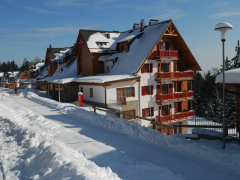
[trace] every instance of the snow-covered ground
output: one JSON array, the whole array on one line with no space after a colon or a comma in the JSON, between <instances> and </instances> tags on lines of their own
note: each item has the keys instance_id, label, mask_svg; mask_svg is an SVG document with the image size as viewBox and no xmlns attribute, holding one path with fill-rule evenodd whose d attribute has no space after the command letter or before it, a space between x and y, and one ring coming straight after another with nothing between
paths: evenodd
<instances>
[{"instance_id":1,"label":"snow-covered ground","mask_svg":"<svg viewBox=\"0 0 240 180\"><path fill-rule=\"evenodd\" d=\"M22 177L29 179L81 179L119 179L160 179L208 179L238 179L240 174L240 148L239 144L235 144L227 143L227 149L221 150L221 141L212 141L206 140L192 141L188 141L183 138L172 136L166 136L160 133L156 130L144 128L137 124L113 116L109 116L102 114L95 114L88 108L78 108L71 104L67 103L61 103L48 99L40 97L30 91L26 93L20 93L19 96L2 93L0 100L0 139L1 143L0 148L0 177L13 177L13 179L22 179Z\"/></svg>"}]
</instances>

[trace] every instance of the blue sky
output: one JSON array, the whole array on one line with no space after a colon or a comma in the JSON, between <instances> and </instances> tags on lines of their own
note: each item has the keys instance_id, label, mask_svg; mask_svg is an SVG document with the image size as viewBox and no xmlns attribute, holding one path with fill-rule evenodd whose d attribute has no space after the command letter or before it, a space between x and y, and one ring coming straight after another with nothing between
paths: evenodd
<instances>
[{"instance_id":1,"label":"blue sky","mask_svg":"<svg viewBox=\"0 0 240 180\"><path fill-rule=\"evenodd\" d=\"M222 48L220 36L220 32L214 31L214 27L217 23L224 22L228 22L233 25L233 29L227 32L227 39L225 44L226 50L226 55L230 58L236 56L235 47L240 36L240 25L239 21L240 15L240 0L234 0L229 1L223 0L155 0L98 0L23 0L0 0L0 15L1 19L0 30L0 62L14 59L20 66L25 56L29 61L37 56L45 60L46 49L50 44L54 47L65 47L72 46L76 41L79 29L115 30L124 31L132 28L133 23L139 23L141 19L145 19L145 23L148 24L148 19L153 18L161 21L169 19L172 19L190 49L203 70L207 70L212 67L219 67L222 62Z\"/></svg>"}]
</instances>

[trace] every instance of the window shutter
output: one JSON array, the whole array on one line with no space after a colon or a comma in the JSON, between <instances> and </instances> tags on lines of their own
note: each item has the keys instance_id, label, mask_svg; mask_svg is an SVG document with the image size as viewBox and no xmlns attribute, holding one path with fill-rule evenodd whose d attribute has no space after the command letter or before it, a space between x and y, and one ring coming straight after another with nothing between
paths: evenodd
<instances>
[{"instance_id":1,"label":"window shutter","mask_svg":"<svg viewBox=\"0 0 240 180\"><path fill-rule=\"evenodd\" d=\"M169 72L171 72L171 63L169 63Z\"/></svg>"},{"instance_id":2,"label":"window shutter","mask_svg":"<svg viewBox=\"0 0 240 180\"><path fill-rule=\"evenodd\" d=\"M157 85L157 94L160 94L160 85Z\"/></svg>"},{"instance_id":3,"label":"window shutter","mask_svg":"<svg viewBox=\"0 0 240 180\"><path fill-rule=\"evenodd\" d=\"M172 135L173 133L173 129L170 129L169 127L168 132L169 130L169 135Z\"/></svg>"},{"instance_id":4,"label":"window shutter","mask_svg":"<svg viewBox=\"0 0 240 180\"><path fill-rule=\"evenodd\" d=\"M154 107L151 107L151 116L154 116Z\"/></svg>"},{"instance_id":5,"label":"window shutter","mask_svg":"<svg viewBox=\"0 0 240 180\"><path fill-rule=\"evenodd\" d=\"M169 84L169 94L172 94L173 92L173 85L171 84Z\"/></svg>"},{"instance_id":6,"label":"window shutter","mask_svg":"<svg viewBox=\"0 0 240 180\"><path fill-rule=\"evenodd\" d=\"M145 86L142 86L142 96L145 96Z\"/></svg>"},{"instance_id":7,"label":"window shutter","mask_svg":"<svg viewBox=\"0 0 240 180\"><path fill-rule=\"evenodd\" d=\"M145 110L146 109L142 109L142 117L146 117Z\"/></svg>"},{"instance_id":8,"label":"window shutter","mask_svg":"<svg viewBox=\"0 0 240 180\"><path fill-rule=\"evenodd\" d=\"M172 115L172 108L170 104L169 107L169 114Z\"/></svg>"},{"instance_id":9,"label":"window shutter","mask_svg":"<svg viewBox=\"0 0 240 180\"><path fill-rule=\"evenodd\" d=\"M151 87L151 94L153 94L153 84Z\"/></svg>"},{"instance_id":10,"label":"window shutter","mask_svg":"<svg viewBox=\"0 0 240 180\"><path fill-rule=\"evenodd\" d=\"M141 69L141 73L144 73L144 64Z\"/></svg>"},{"instance_id":11,"label":"window shutter","mask_svg":"<svg viewBox=\"0 0 240 180\"><path fill-rule=\"evenodd\" d=\"M154 72L153 71L153 65L154 64L150 63L150 73Z\"/></svg>"}]
</instances>

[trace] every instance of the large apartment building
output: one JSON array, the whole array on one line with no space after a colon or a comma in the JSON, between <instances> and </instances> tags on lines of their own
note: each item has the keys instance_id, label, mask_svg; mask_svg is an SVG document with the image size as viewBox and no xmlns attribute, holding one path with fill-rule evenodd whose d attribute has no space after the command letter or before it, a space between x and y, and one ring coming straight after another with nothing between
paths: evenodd
<instances>
[{"instance_id":1,"label":"large apartment building","mask_svg":"<svg viewBox=\"0 0 240 180\"><path fill-rule=\"evenodd\" d=\"M77 57L77 69L78 77L71 82L78 83L79 89L84 95L84 102L104 107L117 108L124 112L144 117L148 117L153 119L157 122L169 124L176 122L180 123L193 118L192 102L194 95L192 88L192 84L194 71L199 71L201 69L174 24L171 20L160 22L151 19L148 26L143 20L138 24L134 24L133 29L124 32L110 31L80 30L76 43L73 55ZM135 120L142 125L151 126L150 121L139 120ZM130 120L131 116L124 116L124 118ZM159 128L159 131L164 131L164 129Z\"/></svg>"}]
</instances>

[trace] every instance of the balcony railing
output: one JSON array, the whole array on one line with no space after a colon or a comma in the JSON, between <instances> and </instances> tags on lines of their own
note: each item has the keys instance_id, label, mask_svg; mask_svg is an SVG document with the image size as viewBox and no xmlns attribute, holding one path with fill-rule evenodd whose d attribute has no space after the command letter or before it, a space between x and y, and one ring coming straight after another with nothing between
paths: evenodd
<instances>
[{"instance_id":1,"label":"balcony railing","mask_svg":"<svg viewBox=\"0 0 240 180\"><path fill-rule=\"evenodd\" d=\"M156 102L159 102L170 101L183 99L192 98L194 97L194 92L192 91L188 92L175 93L169 94L157 94L156 97Z\"/></svg>"},{"instance_id":2,"label":"balcony railing","mask_svg":"<svg viewBox=\"0 0 240 180\"><path fill-rule=\"evenodd\" d=\"M156 81L160 80L175 79L186 79L193 78L194 73L192 72L194 71L186 71L182 72L167 72L159 73L155 73L155 80L158 80Z\"/></svg>"},{"instance_id":3,"label":"balcony railing","mask_svg":"<svg viewBox=\"0 0 240 180\"><path fill-rule=\"evenodd\" d=\"M160 51L155 51L154 53L155 59L166 58L178 58L178 51L176 50L158 50Z\"/></svg>"},{"instance_id":4,"label":"balcony railing","mask_svg":"<svg viewBox=\"0 0 240 180\"><path fill-rule=\"evenodd\" d=\"M156 122L163 123L164 123L171 121L184 120L190 119L194 117L194 111L187 111L189 112L184 112L176 114L169 115L165 116L156 116Z\"/></svg>"}]
</instances>

